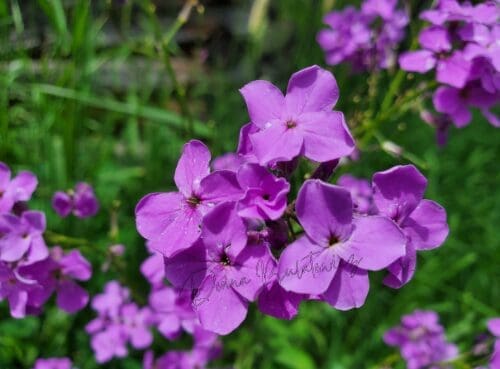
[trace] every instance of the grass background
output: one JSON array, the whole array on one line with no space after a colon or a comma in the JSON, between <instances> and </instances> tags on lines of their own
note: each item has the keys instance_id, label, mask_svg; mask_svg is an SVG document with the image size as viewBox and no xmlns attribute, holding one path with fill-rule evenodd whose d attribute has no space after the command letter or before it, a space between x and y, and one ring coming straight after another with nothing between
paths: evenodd
<instances>
[{"instance_id":1,"label":"grass background","mask_svg":"<svg viewBox=\"0 0 500 369\"><path fill-rule=\"evenodd\" d=\"M353 2L329 0L223 1L203 1L203 7L194 10L188 23L174 35L175 19L184 2L53 0L0 0L0 159L16 170L29 169L39 177L39 187L29 206L47 212L49 230L74 237L95 268L95 277L86 285L92 294L100 292L105 281L117 277L136 291L140 303L146 300L149 287L137 269L147 252L134 227L133 208L146 192L173 189L172 175L183 143L194 136L207 142L215 156L236 148L239 128L249 119L238 89L249 81L263 77L284 88L291 73L310 64L324 65L322 54L314 39L325 11ZM439 201L448 211L451 234L443 248L420 255L415 279L400 291L382 287L383 274L372 274L368 302L359 310L341 313L317 302L303 303L298 318L290 322L264 317L253 308L243 326L224 340L224 356L216 363L219 367L256 368L377 368L393 352L380 341L384 331L399 321L400 316L417 308L438 310L450 338L467 351L477 333L483 332L486 318L500 315L500 238L497 231L500 224L500 139L497 131L478 115L466 129L452 130L449 144L440 150L435 144L433 130L421 121L418 112L426 103L421 96L382 121L376 132L404 148L404 157L394 157L380 149L379 142L361 128L361 159L340 169L368 178L375 172L414 158L430 181L426 197ZM89 308L72 317L48 306L43 315L16 321L10 318L4 302L0 306L0 369L30 368L36 357L71 356L79 368L97 368L83 327L94 315ZM338 81L342 96L337 109L344 111L352 128L365 127L362 112L372 109L376 115L399 71L393 70L374 75L352 75L346 66L331 67ZM49 206L53 191L69 188L82 179L94 185L102 206L99 216L87 220L59 219ZM124 243L126 273L99 272L105 250L113 243ZM423 82L424 77L404 75L390 107L400 109L397 99ZM133 351L127 360L110 362L105 368L141 368L142 353ZM172 343L157 337L154 346L156 353L191 345L188 338ZM407 48L420 25L416 20L402 48ZM410 2L414 13L431 2Z\"/></svg>"}]
</instances>

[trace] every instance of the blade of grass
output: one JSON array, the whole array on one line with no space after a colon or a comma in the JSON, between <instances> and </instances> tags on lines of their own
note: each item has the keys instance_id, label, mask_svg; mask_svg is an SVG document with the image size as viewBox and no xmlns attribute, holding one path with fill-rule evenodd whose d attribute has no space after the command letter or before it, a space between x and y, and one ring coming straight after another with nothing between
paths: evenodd
<instances>
[{"instance_id":1,"label":"blade of grass","mask_svg":"<svg viewBox=\"0 0 500 369\"><path fill-rule=\"evenodd\" d=\"M172 112L154 107L142 105L124 103L110 98L92 95L67 88L46 84L32 84L27 88L35 89L40 93L60 98L77 101L82 104L97 108L146 119L167 124L174 128L183 129L183 118ZM194 131L199 137L206 138L210 136L210 128L199 121L194 121ZM18 85L17 87L23 87Z\"/></svg>"}]
</instances>

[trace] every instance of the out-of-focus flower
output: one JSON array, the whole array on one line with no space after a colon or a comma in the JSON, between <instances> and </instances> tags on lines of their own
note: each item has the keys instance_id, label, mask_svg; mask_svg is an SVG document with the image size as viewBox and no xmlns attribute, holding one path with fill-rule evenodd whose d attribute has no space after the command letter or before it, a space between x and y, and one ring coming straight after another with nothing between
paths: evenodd
<instances>
[{"instance_id":1,"label":"out-of-focus flower","mask_svg":"<svg viewBox=\"0 0 500 369\"><path fill-rule=\"evenodd\" d=\"M92 217L92 216L96 215L99 209L99 204L92 187L86 183L81 182L76 184L75 189L67 192L63 192L59 191L54 194L52 201L53 208L60 217L65 217L72 213L77 217L82 218Z\"/></svg>"}]
</instances>

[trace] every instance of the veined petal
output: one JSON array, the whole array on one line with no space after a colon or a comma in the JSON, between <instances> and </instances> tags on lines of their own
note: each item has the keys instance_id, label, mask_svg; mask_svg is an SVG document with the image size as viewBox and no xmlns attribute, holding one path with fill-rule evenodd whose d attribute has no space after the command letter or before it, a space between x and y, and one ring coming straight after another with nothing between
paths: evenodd
<instances>
[{"instance_id":1,"label":"veined petal","mask_svg":"<svg viewBox=\"0 0 500 369\"><path fill-rule=\"evenodd\" d=\"M318 162L325 162L340 158L351 154L355 147L354 141L348 129L344 119L344 115L340 112L335 111L333 112L324 112L308 113L301 115L298 119L298 128L303 132L304 142L304 155L311 160Z\"/></svg>"},{"instance_id":2,"label":"veined petal","mask_svg":"<svg viewBox=\"0 0 500 369\"><path fill-rule=\"evenodd\" d=\"M402 166L397 166L385 171L375 173L373 177L374 196L373 198L376 206L380 213L389 217L399 223L405 220L408 215L414 210L422 199L427 185L427 180L418 170L414 165L404 165Z\"/></svg>"},{"instance_id":3,"label":"veined petal","mask_svg":"<svg viewBox=\"0 0 500 369\"><path fill-rule=\"evenodd\" d=\"M269 121L281 118L285 103L284 96L280 90L270 82L263 80L257 80L247 84L239 90L243 97L247 106L248 112L252 123L262 129Z\"/></svg>"},{"instance_id":4,"label":"veined petal","mask_svg":"<svg viewBox=\"0 0 500 369\"><path fill-rule=\"evenodd\" d=\"M380 216L363 216L354 219L354 228L351 237L342 244L334 248L337 254L345 261L362 269L371 270L380 270L386 267L399 258L405 255L406 245L406 238L400 229L393 221L388 218Z\"/></svg>"},{"instance_id":5,"label":"veined petal","mask_svg":"<svg viewBox=\"0 0 500 369\"><path fill-rule=\"evenodd\" d=\"M404 222L402 226L406 234L410 237L413 244L417 250L426 250L438 247L444 242L448 235L449 229L447 222L447 218L445 209L434 201L428 200L422 200L417 207Z\"/></svg>"},{"instance_id":6,"label":"veined petal","mask_svg":"<svg viewBox=\"0 0 500 369\"><path fill-rule=\"evenodd\" d=\"M361 307L365 301L369 291L369 281L368 272L353 265L342 262L328 289L322 294L322 298L330 305L339 310L348 310Z\"/></svg>"},{"instance_id":7,"label":"veined petal","mask_svg":"<svg viewBox=\"0 0 500 369\"><path fill-rule=\"evenodd\" d=\"M189 198L197 190L202 179L209 174L210 170L209 165L211 157L210 150L200 141L196 140L192 140L184 145L183 150L175 171L174 180L179 190L185 197Z\"/></svg>"},{"instance_id":8,"label":"veined petal","mask_svg":"<svg viewBox=\"0 0 500 369\"><path fill-rule=\"evenodd\" d=\"M278 268L278 277L280 285L286 290L298 293L315 294L321 294L328 288L337 270L340 261L330 249L316 245L307 236L303 236L285 248L280 257Z\"/></svg>"},{"instance_id":9,"label":"veined petal","mask_svg":"<svg viewBox=\"0 0 500 369\"><path fill-rule=\"evenodd\" d=\"M339 240L345 240L350 236L353 211L352 199L349 191L344 188L337 186L328 184L319 180L306 180L298 193L296 206L297 216L307 235L318 244L322 246L328 246L333 237Z\"/></svg>"},{"instance_id":10,"label":"veined petal","mask_svg":"<svg viewBox=\"0 0 500 369\"><path fill-rule=\"evenodd\" d=\"M251 140L255 154L258 159L260 164L265 166L272 161L289 161L298 156L301 152L303 144L303 138L301 133L296 127L292 128L288 128L284 122L277 121L269 127L258 132L250 135Z\"/></svg>"},{"instance_id":11,"label":"veined petal","mask_svg":"<svg viewBox=\"0 0 500 369\"><path fill-rule=\"evenodd\" d=\"M295 115L307 112L331 111L338 100L339 96L339 89L336 81L332 73L315 65L313 65L297 72L292 75L289 81L287 91L285 98L287 113L291 115Z\"/></svg>"}]
</instances>

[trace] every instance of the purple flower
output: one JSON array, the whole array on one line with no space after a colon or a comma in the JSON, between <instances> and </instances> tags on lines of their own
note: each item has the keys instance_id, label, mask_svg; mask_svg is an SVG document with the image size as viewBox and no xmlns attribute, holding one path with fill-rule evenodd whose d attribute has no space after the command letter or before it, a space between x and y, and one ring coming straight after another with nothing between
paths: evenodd
<instances>
[{"instance_id":1,"label":"purple flower","mask_svg":"<svg viewBox=\"0 0 500 369\"><path fill-rule=\"evenodd\" d=\"M4 163L0 161L0 214L10 212L16 202L23 201L28 201L35 190L37 186L37 178L33 173L25 171L19 172L17 176L11 179L11 172L8 166Z\"/></svg>"},{"instance_id":2,"label":"purple flower","mask_svg":"<svg viewBox=\"0 0 500 369\"><path fill-rule=\"evenodd\" d=\"M493 318L488 321L487 326L490 333L495 337L495 341L492 355L489 364L492 369L496 368L500 368L500 318Z\"/></svg>"},{"instance_id":3,"label":"purple flower","mask_svg":"<svg viewBox=\"0 0 500 369\"><path fill-rule=\"evenodd\" d=\"M416 251L433 249L440 246L445 240L449 231L445 209L434 201L422 199L427 185L427 180L412 164L403 166L397 166L382 172L375 173L373 177L374 200L378 213L389 217L397 223L407 238L406 251L405 255L389 266L388 270L390 274L385 278L384 283L393 288L398 288L407 283L413 276L416 265Z\"/></svg>"},{"instance_id":4,"label":"purple flower","mask_svg":"<svg viewBox=\"0 0 500 369\"><path fill-rule=\"evenodd\" d=\"M46 221L44 213L37 211L24 211L20 217L10 214L4 214L0 215L0 260L7 262L20 262L25 265L45 259L48 255L48 250L42 235L46 227Z\"/></svg>"},{"instance_id":5,"label":"purple flower","mask_svg":"<svg viewBox=\"0 0 500 369\"><path fill-rule=\"evenodd\" d=\"M42 286L35 280L26 278L20 274L16 265L8 264L0 261L0 299L6 299L9 303L11 316L15 318L24 318L27 314L37 312L40 306L45 302L48 297Z\"/></svg>"},{"instance_id":6,"label":"purple flower","mask_svg":"<svg viewBox=\"0 0 500 369\"><path fill-rule=\"evenodd\" d=\"M154 323L160 333L168 339L172 340L177 338L181 333L183 329L188 332L193 332L194 326L198 324L195 312L193 310L190 297L191 291L184 291L176 290L170 287L165 287L151 291L149 298L149 303L154 315Z\"/></svg>"},{"instance_id":7,"label":"purple flower","mask_svg":"<svg viewBox=\"0 0 500 369\"><path fill-rule=\"evenodd\" d=\"M237 177L240 186L245 192L244 196L238 203L238 215L245 218L250 218L276 220L282 216L287 206L287 195L290 189L289 183L283 178L277 178L265 168L255 164L245 164L238 170Z\"/></svg>"},{"instance_id":8,"label":"purple flower","mask_svg":"<svg viewBox=\"0 0 500 369\"><path fill-rule=\"evenodd\" d=\"M298 195L296 209L298 219L306 233L286 248L280 257L278 274L281 286L286 290L304 294L320 295L327 302L338 309L344 310L361 306L364 302L369 289L368 270L381 270L405 254L405 239L398 227L388 218L380 216L353 216L353 206L349 191L341 187L327 184L318 180L309 180L304 183Z\"/></svg>"},{"instance_id":9,"label":"purple flower","mask_svg":"<svg viewBox=\"0 0 500 369\"><path fill-rule=\"evenodd\" d=\"M335 11L327 14L324 18L324 23L330 27L318 32L317 41L326 54L327 64L334 65L348 61L354 69L358 71L377 68L385 69L394 66L395 50L405 34L404 30L409 20L405 11L397 9L397 0L365 0L360 11L350 6L341 11Z\"/></svg>"},{"instance_id":10,"label":"purple flower","mask_svg":"<svg viewBox=\"0 0 500 369\"><path fill-rule=\"evenodd\" d=\"M420 115L423 120L428 124L434 127L436 131L436 143L441 147L447 144L448 138L448 133L449 127L453 124L450 116L446 114L433 114L427 110L423 110Z\"/></svg>"},{"instance_id":11,"label":"purple flower","mask_svg":"<svg viewBox=\"0 0 500 369\"><path fill-rule=\"evenodd\" d=\"M167 278L174 286L197 291L193 301L193 305L203 328L219 334L228 334L238 327L246 317L249 301L254 301L265 281L256 277L255 272L258 263L264 263L272 257L267 246L247 244L246 226L241 218L236 214L236 205L232 203L225 203L217 206L205 217L200 240L191 248L176 255L165 262Z\"/></svg>"},{"instance_id":12,"label":"purple flower","mask_svg":"<svg viewBox=\"0 0 500 369\"><path fill-rule=\"evenodd\" d=\"M201 141L193 140L184 146L183 152L176 168L174 180L180 192L158 193L153 193L142 198L136 207L136 225L140 234L148 240L150 247L168 257L191 246L199 236L202 218L214 204L238 199L242 193L237 182L235 173L230 171L219 171L209 174L210 151Z\"/></svg>"},{"instance_id":13,"label":"purple flower","mask_svg":"<svg viewBox=\"0 0 500 369\"><path fill-rule=\"evenodd\" d=\"M439 363L454 359L458 354L458 350L455 345L447 342L444 333L444 329L439 323L437 314L432 311L420 311L418 310L413 313L402 317L400 325L387 331L384 336L384 342L389 345L399 347L409 369L440 368L446 368ZM440 364L435 366L432 364Z\"/></svg>"},{"instance_id":14,"label":"purple flower","mask_svg":"<svg viewBox=\"0 0 500 369\"><path fill-rule=\"evenodd\" d=\"M286 96L275 86L267 81L260 80L251 82L243 87L240 91L245 100L252 124L260 130L249 134L253 152L262 165L280 161L289 161L301 155L313 161L322 162L333 160L350 154L354 148L354 142L345 123L343 114L336 111L331 111L338 99L339 95L338 87L334 77L331 73L317 66L311 66L293 74L288 85Z\"/></svg>"},{"instance_id":15,"label":"purple flower","mask_svg":"<svg viewBox=\"0 0 500 369\"><path fill-rule=\"evenodd\" d=\"M73 280L85 281L89 280L92 274L91 264L84 258L78 250L74 250L64 253L60 247L56 246L50 250L50 257L29 266L20 268L20 273L27 278L38 279L43 287L45 292L49 295L55 290L57 294L56 304L63 310L69 313L74 313L84 308L89 299L88 293Z\"/></svg>"},{"instance_id":16,"label":"purple flower","mask_svg":"<svg viewBox=\"0 0 500 369\"><path fill-rule=\"evenodd\" d=\"M241 165L246 162L245 158L243 156L236 153L227 153L216 158L212 162L212 167L214 171L221 170L227 170L237 172Z\"/></svg>"},{"instance_id":17,"label":"purple flower","mask_svg":"<svg viewBox=\"0 0 500 369\"><path fill-rule=\"evenodd\" d=\"M479 83L475 82L471 82L462 89L444 86L439 87L435 92L433 98L433 102L435 107L438 112L444 113L450 116L454 124L460 129L470 123L472 116L469 107L478 107L486 111L500 101L500 92L492 94L483 89ZM490 118L490 122L494 125L498 119Z\"/></svg>"},{"instance_id":18,"label":"purple flower","mask_svg":"<svg viewBox=\"0 0 500 369\"><path fill-rule=\"evenodd\" d=\"M338 185L347 189L350 191L353 203L354 212L367 215L373 214L373 190L370 184L370 182L364 179L359 179L349 174L345 174L338 178L337 185Z\"/></svg>"},{"instance_id":19,"label":"purple flower","mask_svg":"<svg viewBox=\"0 0 500 369\"><path fill-rule=\"evenodd\" d=\"M34 369L71 369L72 367L72 363L70 359L68 358L48 358L46 359L37 359L33 368Z\"/></svg>"},{"instance_id":20,"label":"purple flower","mask_svg":"<svg viewBox=\"0 0 500 369\"><path fill-rule=\"evenodd\" d=\"M81 182L76 184L74 191L70 190L68 193L59 191L54 194L52 201L52 205L57 214L62 217L65 217L72 213L79 218L91 217L97 214L99 208L99 204L92 187L86 183Z\"/></svg>"},{"instance_id":21,"label":"purple flower","mask_svg":"<svg viewBox=\"0 0 500 369\"><path fill-rule=\"evenodd\" d=\"M141 272L143 275L154 288L162 286L165 278L164 265L164 257L157 252L153 251L149 257L143 261L140 267Z\"/></svg>"},{"instance_id":22,"label":"purple flower","mask_svg":"<svg viewBox=\"0 0 500 369\"><path fill-rule=\"evenodd\" d=\"M137 349L145 349L151 345L153 339L150 328L153 322L153 313L149 307L140 307L130 301L129 294L129 290L123 287L117 281L111 281L106 284L104 293L94 297L92 304L93 309L98 312L98 317L87 324L86 330L91 336L91 344L97 363L103 363L108 361L115 357L121 358L128 355L127 342Z\"/></svg>"},{"instance_id":23,"label":"purple flower","mask_svg":"<svg viewBox=\"0 0 500 369\"><path fill-rule=\"evenodd\" d=\"M94 352L97 363L104 363L110 360L114 357L123 358L128 355L128 350L126 345L127 339L126 334L120 326L116 325L110 325L107 329L97 333L91 337L91 346Z\"/></svg>"}]
</instances>

